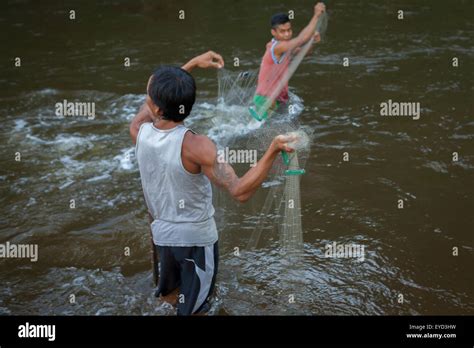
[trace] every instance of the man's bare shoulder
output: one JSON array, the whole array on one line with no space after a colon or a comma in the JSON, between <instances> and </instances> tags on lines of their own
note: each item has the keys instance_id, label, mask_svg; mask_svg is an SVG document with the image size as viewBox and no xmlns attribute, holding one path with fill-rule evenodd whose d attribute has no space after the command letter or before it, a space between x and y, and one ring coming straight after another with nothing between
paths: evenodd
<instances>
[{"instance_id":1,"label":"man's bare shoulder","mask_svg":"<svg viewBox=\"0 0 474 348\"><path fill-rule=\"evenodd\" d=\"M183 155L190 160L195 163L200 164L212 164L216 156L216 147L214 143L207 136L198 134L188 131L185 135L183 143Z\"/></svg>"}]
</instances>

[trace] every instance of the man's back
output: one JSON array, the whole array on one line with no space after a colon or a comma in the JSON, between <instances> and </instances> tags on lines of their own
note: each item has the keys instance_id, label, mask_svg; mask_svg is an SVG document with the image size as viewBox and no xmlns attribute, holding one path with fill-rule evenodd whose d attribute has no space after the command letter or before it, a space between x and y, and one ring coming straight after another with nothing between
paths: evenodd
<instances>
[{"instance_id":1,"label":"man's back","mask_svg":"<svg viewBox=\"0 0 474 348\"><path fill-rule=\"evenodd\" d=\"M153 218L152 229L154 240L157 245L186 246L199 246L214 243L217 239L217 232L213 218L214 210L212 203L212 189L209 179L201 173L195 174L189 172L183 165L181 157L183 141L188 130L183 124L170 129L158 129L151 123L144 123L141 127L137 138L136 155L139 167L144 194L149 211Z\"/></svg>"}]
</instances>

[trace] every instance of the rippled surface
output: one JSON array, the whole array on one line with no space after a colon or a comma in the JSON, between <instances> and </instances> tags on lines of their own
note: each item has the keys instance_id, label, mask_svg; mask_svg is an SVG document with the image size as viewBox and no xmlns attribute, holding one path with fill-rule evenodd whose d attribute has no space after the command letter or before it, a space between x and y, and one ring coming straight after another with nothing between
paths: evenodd
<instances>
[{"instance_id":1,"label":"rippled surface","mask_svg":"<svg viewBox=\"0 0 474 348\"><path fill-rule=\"evenodd\" d=\"M213 314L473 314L473 179L474 153L473 88L474 26L470 17L472 2L415 1L403 3L405 21L395 20L398 7L386 0L363 6L350 1L336 1L332 6L327 38L313 56L305 59L289 85L304 107L298 121L314 130L312 150L301 185L305 250L299 262L290 262L280 253L275 226L267 225L258 249L249 251L245 248L269 188L262 188L248 205L240 206L223 193L215 193L216 217L220 230L221 263ZM289 0L285 7L269 1L205 1L159 4L153 2L67 3L79 16L74 24L67 20L64 2L24 2L1 4L0 24L7 43L0 54L6 63L21 55L22 69L2 65L0 106L2 121L0 242L39 244L39 261L0 259L0 314L173 314L174 309L152 297L149 232L137 167L127 125L143 101L147 76L157 64L178 64L210 47L224 55L230 70L233 56L240 57L242 69L257 69L268 36L267 21L273 12L295 8L294 26L298 31L310 16L311 6ZM214 71L195 71L200 98L187 125L218 140L232 141L235 146L245 144L253 128L228 119L215 123L217 80ZM421 120L379 117L379 104L387 99L421 102ZM55 117L54 104L65 99L96 102L95 120ZM333 243L360 243L366 247L365 260L324 258L325 245ZM175 13L185 7L188 19L179 23ZM459 56L460 68L451 68L451 58ZM123 57L131 57L132 67L123 68ZM350 152L350 162L341 161L344 151ZM350 67L342 67L343 57L350 57ZM397 209L397 199L404 199L405 209ZM459 162L451 162L453 151L459 152ZM21 152L22 162L14 162L15 152ZM452 257L452 247L459 247L459 256ZM69 209L70 199L76 200L76 209ZM403 304L397 302L399 293L405 295ZM71 293L77 297L74 305L69 302ZM131 249L130 257L123 254L126 247Z\"/></svg>"}]
</instances>

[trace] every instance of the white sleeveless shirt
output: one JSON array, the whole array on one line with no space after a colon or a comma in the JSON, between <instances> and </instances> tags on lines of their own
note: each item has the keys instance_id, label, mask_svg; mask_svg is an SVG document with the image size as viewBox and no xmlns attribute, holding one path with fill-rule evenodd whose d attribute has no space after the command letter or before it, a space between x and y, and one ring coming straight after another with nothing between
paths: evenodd
<instances>
[{"instance_id":1,"label":"white sleeveless shirt","mask_svg":"<svg viewBox=\"0 0 474 348\"><path fill-rule=\"evenodd\" d=\"M212 202L212 189L210 181L203 173L195 174L189 172L184 168L181 157L182 144L186 133L189 129L182 125L166 130L155 128L152 123L143 123L140 128L137 138L135 151L140 173L143 190L148 209L154 220L151 225L154 243L163 246L204 246L215 243L218 238L217 229L213 216L215 211Z\"/></svg>"}]
</instances>

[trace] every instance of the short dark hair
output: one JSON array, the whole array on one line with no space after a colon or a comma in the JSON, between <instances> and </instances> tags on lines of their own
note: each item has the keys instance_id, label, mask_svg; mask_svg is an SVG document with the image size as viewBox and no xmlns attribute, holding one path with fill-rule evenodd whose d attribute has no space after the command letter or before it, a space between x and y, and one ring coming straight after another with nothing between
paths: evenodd
<instances>
[{"instance_id":1,"label":"short dark hair","mask_svg":"<svg viewBox=\"0 0 474 348\"><path fill-rule=\"evenodd\" d=\"M147 93L153 101L160 109L163 113L163 118L169 120L176 122L181 122L190 114L196 97L196 87L194 79L188 72L178 67L168 66L161 66L154 71L149 86Z\"/></svg>"},{"instance_id":2,"label":"short dark hair","mask_svg":"<svg viewBox=\"0 0 474 348\"><path fill-rule=\"evenodd\" d=\"M278 13L274 15L273 15L271 19L271 28L273 29L277 27L279 25L284 24L291 21L290 20L289 17L287 13Z\"/></svg>"}]
</instances>

